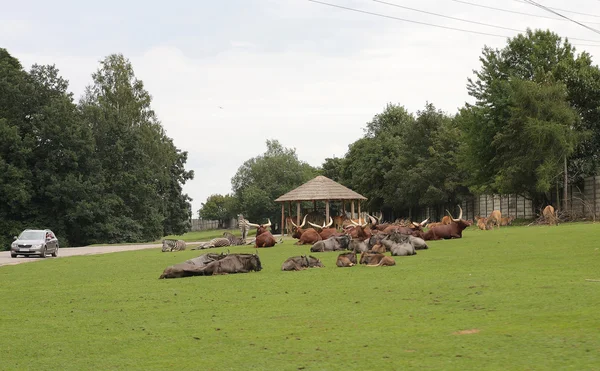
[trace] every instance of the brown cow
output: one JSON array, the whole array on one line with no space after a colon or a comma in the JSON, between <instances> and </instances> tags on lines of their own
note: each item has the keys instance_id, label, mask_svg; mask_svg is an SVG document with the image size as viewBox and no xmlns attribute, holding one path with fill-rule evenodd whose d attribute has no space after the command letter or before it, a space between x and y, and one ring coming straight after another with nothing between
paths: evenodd
<instances>
[{"instance_id":1,"label":"brown cow","mask_svg":"<svg viewBox=\"0 0 600 371\"><path fill-rule=\"evenodd\" d=\"M276 241L272 234L270 233L269 228L272 225L269 218L267 224L260 225L248 222L245 223L249 226L257 228L255 244L255 248L262 247L272 247L276 245Z\"/></svg>"},{"instance_id":2,"label":"brown cow","mask_svg":"<svg viewBox=\"0 0 600 371\"><path fill-rule=\"evenodd\" d=\"M333 223L333 220L330 216L330 223L326 225L323 222L323 226L321 226L308 222L309 224L315 228L323 240L325 240L330 237L334 236L338 236L342 234L338 232L336 228L330 228Z\"/></svg>"},{"instance_id":3,"label":"brown cow","mask_svg":"<svg viewBox=\"0 0 600 371\"><path fill-rule=\"evenodd\" d=\"M345 233L351 235L352 239L356 239L362 241L369 239L372 235L370 231L367 227L368 222L361 224L356 223L354 220L350 220L352 225L345 228Z\"/></svg>"},{"instance_id":4,"label":"brown cow","mask_svg":"<svg viewBox=\"0 0 600 371\"><path fill-rule=\"evenodd\" d=\"M501 213L499 210L493 210L487 219L486 224L487 228L493 230L495 224L500 229Z\"/></svg>"},{"instance_id":5,"label":"brown cow","mask_svg":"<svg viewBox=\"0 0 600 371\"><path fill-rule=\"evenodd\" d=\"M466 221L462 220L462 216L463 212L459 204L460 214L457 219L452 218L452 223L448 225L444 225L438 226L431 228L425 233L420 237L426 240L435 240L457 238L462 238L462 231L467 228L470 224Z\"/></svg>"},{"instance_id":6,"label":"brown cow","mask_svg":"<svg viewBox=\"0 0 600 371\"><path fill-rule=\"evenodd\" d=\"M356 253L354 252L351 252L347 253L343 253L339 255L337 259L336 264L338 267L351 267L357 264Z\"/></svg>"},{"instance_id":7,"label":"brown cow","mask_svg":"<svg viewBox=\"0 0 600 371\"><path fill-rule=\"evenodd\" d=\"M321 241L322 239L318 232L313 228L309 228L305 229L301 228L306 224L307 215L306 214L303 220L303 223L299 226L292 222L293 228L293 232L292 237L300 240L296 242L295 245L313 244L318 241Z\"/></svg>"},{"instance_id":8,"label":"brown cow","mask_svg":"<svg viewBox=\"0 0 600 371\"><path fill-rule=\"evenodd\" d=\"M544 208L543 213L543 215L546 222L550 225L557 225L558 221L556 216L554 207L550 205L548 205Z\"/></svg>"},{"instance_id":9,"label":"brown cow","mask_svg":"<svg viewBox=\"0 0 600 371\"><path fill-rule=\"evenodd\" d=\"M396 261L392 257L384 255L385 254L376 253L362 252L360 260L360 264L365 264L368 266L391 266L396 265Z\"/></svg>"}]
</instances>

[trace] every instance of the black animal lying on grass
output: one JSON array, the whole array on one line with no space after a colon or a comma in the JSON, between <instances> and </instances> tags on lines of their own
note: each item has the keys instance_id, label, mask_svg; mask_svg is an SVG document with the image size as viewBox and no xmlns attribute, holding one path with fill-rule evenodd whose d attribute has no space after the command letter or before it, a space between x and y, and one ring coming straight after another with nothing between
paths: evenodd
<instances>
[{"instance_id":1,"label":"black animal lying on grass","mask_svg":"<svg viewBox=\"0 0 600 371\"><path fill-rule=\"evenodd\" d=\"M201 276L227 274L240 273L247 273L251 271L259 271L263 269L259 258L257 254L229 254L222 256L224 254L214 254L219 258L206 263L201 260L202 256L196 258L202 264L198 265L194 263L189 263L195 260L194 258L183 263L174 265L166 268L158 279L175 278L179 278L193 276Z\"/></svg>"},{"instance_id":2,"label":"black animal lying on grass","mask_svg":"<svg viewBox=\"0 0 600 371\"><path fill-rule=\"evenodd\" d=\"M293 270L297 271L309 268L320 267L325 267L320 260L312 256L308 256L304 255L305 256L297 256L288 258L282 265L281 271L293 271Z\"/></svg>"}]
</instances>

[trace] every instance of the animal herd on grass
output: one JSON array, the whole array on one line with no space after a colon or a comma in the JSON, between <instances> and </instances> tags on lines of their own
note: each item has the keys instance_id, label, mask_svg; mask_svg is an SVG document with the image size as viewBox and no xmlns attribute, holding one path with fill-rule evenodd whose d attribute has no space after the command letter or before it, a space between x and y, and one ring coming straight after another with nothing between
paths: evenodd
<instances>
[{"instance_id":1,"label":"animal herd on grass","mask_svg":"<svg viewBox=\"0 0 600 371\"><path fill-rule=\"evenodd\" d=\"M306 217L300 226L292 222L293 228L292 237L298 239L296 245L311 244L310 252L350 251L339 254L336 263L337 267L350 267L360 264L371 266L392 266L397 264L392 256L411 256L417 254L417 250L428 249L427 240L462 238L462 231L474 223L462 219L463 212L459 205L460 215L455 220L450 213L439 223L430 223L427 232L423 230L427 223L427 219L420 223L403 221L392 223L380 223L379 219L369 215L369 221L351 220L340 232L335 228L329 228L333 222L321 226L308 222L313 227L304 229ZM262 265L257 253L253 254L209 253L166 268L160 278L175 278L237 273L245 273L262 270ZM284 261L281 268L282 271L297 271L306 269L323 267L322 261L311 255L292 256ZM257 228L255 247L272 247L277 243L269 231L270 221L262 225L250 223L246 221L247 225ZM199 249L247 244L245 240L225 231L224 236L199 245ZM486 218L477 218L477 223L480 229L488 230L505 223L511 224L512 218L503 221L500 211L495 210ZM178 240L163 240L163 252L185 250L185 242ZM553 207L549 206L543 210L543 215L551 225L556 224L556 219ZM360 259L356 260L359 253ZM389 251L390 256L385 255Z\"/></svg>"}]
</instances>

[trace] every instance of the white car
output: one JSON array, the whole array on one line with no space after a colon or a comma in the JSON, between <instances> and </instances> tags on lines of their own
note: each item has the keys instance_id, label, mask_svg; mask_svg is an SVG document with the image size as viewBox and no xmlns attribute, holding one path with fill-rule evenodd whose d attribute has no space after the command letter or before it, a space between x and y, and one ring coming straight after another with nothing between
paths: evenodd
<instances>
[{"instance_id":1,"label":"white car","mask_svg":"<svg viewBox=\"0 0 600 371\"><path fill-rule=\"evenodd\" d=\"M30 255L38 255L42 258L45 258L47 254L51 254L54 258L58 255L59 245L58 240L55 235L51 230L47 229L42 230L26 229L17 237L15 237L15 241L11 244L11 257L15 258L19 255L29 256Z\"/></svg>"}]
</instances>

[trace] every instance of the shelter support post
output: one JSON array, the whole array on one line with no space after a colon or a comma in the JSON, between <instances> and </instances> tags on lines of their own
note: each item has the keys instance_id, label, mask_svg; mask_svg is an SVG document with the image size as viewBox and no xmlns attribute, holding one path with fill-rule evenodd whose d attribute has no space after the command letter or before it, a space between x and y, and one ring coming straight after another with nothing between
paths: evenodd
<instances>
[{"instance_id":1,"label":"shelter support post","mask_svg":"<svg viewBox=\"0 0 600 371\"><path fill-rule=\"evenodd\" d=\"M300 225L300 201L297 201L297 223L295 224Z\"/></svg>"},{"instance_id":2,"label":"shelter support post","mask_svg":"<svg viewBox=\"0 0 600 371\"><path fill-rule=\"evenodd\" d=\"M351 219L355 219L355 215L354 215L355 213L354 202L352 199L351 204Z\"/></svg>"},{"instance_id":3,"label":"shelter support post","mask_svg":"<svg viewBox=\"0 0 600 371\"><path fill-rule=\"evenodd\" d=\"M281 230L281 236L284 236L285 232L284 226L285 214L285 202L282 202L281 205L281 222L280 226Z\"/></svg>"},{"instance_id":4,"label":"shelter support post","mask_svg":"<svg viewBox=\"0 0 600 371\"><path fill-rule=\"evenodd\" d=\"M327 224L329 222L330 216L329 200L326 200L325 203L325 212L326 216L325 223Z\"/></svg>"},{"instance_id":5,"label":"shelter support post","mask_svg":"<svg viewBox=\"0 0 600 371\"><path fill-rule=\"evenodd\" d=\"M359 223L361 223L361 204L359 199L358 201L358 215Z\"/></svg>"}]
</instances>

